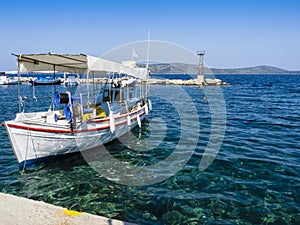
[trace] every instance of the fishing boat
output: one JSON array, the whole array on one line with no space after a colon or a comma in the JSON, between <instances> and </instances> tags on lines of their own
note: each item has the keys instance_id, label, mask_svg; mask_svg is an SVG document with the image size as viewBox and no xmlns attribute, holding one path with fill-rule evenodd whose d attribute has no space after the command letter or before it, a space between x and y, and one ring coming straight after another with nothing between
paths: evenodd
<instances>
[{"instance_id":1,"label":"fishing boat","mask_svg":"<svg viewBox=\"0 0 300 225\"><path fill-rule=\"evenodd\" d=\"M68 77L64 79L64 86L67 87L72 87L80 85L80 82L78 76L77 77L75 76L71 76L69 75ZM65 78L65 75L64 76Z\"/></svg>"},{"instance_id":2,"label":"fishing boat","mask_svg":"<svg viewBox=\"0 0 300 225\"><path fill-rule=\"evenodd\" d=\"M7 77L6 73L4 72L1 73L0 81L0 85L14 85L18 84L18 81L14 79Z\"/></svg>"},{"instance_id":3,"label":"fishing boat","mask_svg":"<svg viewBox=\"0 0 300 225\"><path fill-rule=\"evenodd\" d=\"M32 86L45 85L58 85L62 84L62 83L61 79L54 79L50 77L40 77L34 80L30 80L29 82Z\"/></svg>"},{"instance_id":4,"label":"fishing boat","mask_svg":"<svg viewBox=\"0 0 300 225\"><path fill-rule=\"evenodd\" d=\"M18 65L18 74L52 69L53 71L82 74L86 75L87 84L77 87L76 93L66 92L58 93L54 87L53 95L49 111L34 112L24 112L24 107L22 95L19 87L19 111L16 115L15 119L4 122L13 150L20 166L41 161L52 157L85 150L107 143L123 135L136 126L141 126L141 122L150 111L152 107L149 97L149 90L148 86L149 70L145 68L130 67L119 63L83 54L76 55L64 54L49 54L25 54L17 55ZM146 84L137 86L125 85L115 86L115 74L127 75L137 79L146 80ZM102 84L100 88L95 88L93 81L95 77L106 78L106 82Z\"/></svg>"},{"instance_id":5,"label":"fishing boat","mask_svg":"<svg viewBox=\"0 0 300 225\"><path fill-rule=\"evenodd\" d=\"M123 87L127 86L134 87L136 85L137 81L137 79L132 77L121 77L123 78L118 78L114 79L113 85L115 86L113 87Z\"/></svg>"}]
</instances>

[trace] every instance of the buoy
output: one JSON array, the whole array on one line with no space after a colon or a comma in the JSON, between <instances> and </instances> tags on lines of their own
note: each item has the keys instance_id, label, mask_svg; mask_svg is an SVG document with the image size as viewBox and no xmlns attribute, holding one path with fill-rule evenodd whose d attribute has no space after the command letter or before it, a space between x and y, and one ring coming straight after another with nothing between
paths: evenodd
<instances>
[{"instance_id":1,"label":"buoy","mask_svg":"<svg viewBox=\"0 0 300 225\"><path fill-rule=\"evenodd\" d=\"M139 115L137 115L137 122L139 127L141 128L141 120Z\"/></svg>"},{"instance_id":2,"label":"buoy","mask_svg":"<svg viewBox=\"0 0 300 225\"><path fill-rule=\"evenodd\" d=\"M129 114L128 114L127 119L127 123L129 127L131 124L131 118Z\"/></svg>"},{"instance_id":3,"label":"buoy","mask_svg":"<svg viewBox=\"0 0 300 225\"><path fill-rule=\"evenodd\" d=\"M152 108L152 104L150 99L148 99L149 109L151 112Z\"/></svg>"},{"instance_id":4,"label":"buoy","mask_svg":"<svg viewBox=\"0 0 300 225\"><path fill-rule=\"evenodd\" d=\"M110 114L110 130L113 134L115 130L115 119L112 114L111 116Z\"/></svg>"}]
</instances>

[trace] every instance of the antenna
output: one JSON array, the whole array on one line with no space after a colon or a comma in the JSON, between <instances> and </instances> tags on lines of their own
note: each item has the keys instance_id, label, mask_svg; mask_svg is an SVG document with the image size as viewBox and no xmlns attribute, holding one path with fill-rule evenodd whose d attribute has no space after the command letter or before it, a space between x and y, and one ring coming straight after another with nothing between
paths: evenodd
<instances>
[{"instance_id":1,"label":"antenna","mask_svg":"<svg viewBox=\"0 0 300 225\"><path fill-rule=\"evenodd\" d=\"M150 51L150 28L148 31L147 49L147 61L146 65L147 73L146 90L146 95L148 99L150 91L149 87L150 71L149 67Z\"/></svg>"},{"instance_id":2,"label":"antenna","mask_svg":"<svg viewBox=\"0 0 300 225\"><path fill-rule=\"evenodd\" d=\"M149 65L150 51L150 30L148 30L148 34L147 47L147 59L146 68L149 69Z\"/></svg>"}]
</instances>

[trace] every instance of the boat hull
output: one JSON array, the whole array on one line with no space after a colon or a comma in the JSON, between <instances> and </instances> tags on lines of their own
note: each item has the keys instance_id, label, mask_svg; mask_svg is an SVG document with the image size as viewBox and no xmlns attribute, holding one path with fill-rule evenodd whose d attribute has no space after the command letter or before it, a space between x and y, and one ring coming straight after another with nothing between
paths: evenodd
<instances>
[{"instance_id":1,"label":"boat hull","mask_svg":"<svg viewBox=\"0 0 300 225\"><path fill-rule=\"evenodd\" d=\"M35 80L31 80L29 81L31 85L35 86L44 85L61 85L62 83L62 81L61 80L49 81L41 81Z\"/></svg>"},{"instance_id":2,"label":"boat hull","mask_svg":"<svg viewBox=\"0 0 300 225\"><path fill-rule=\"evenodd\" d=\"M6 121L5 126L15 155L20 166L27 164L35 163L45 159L51 157L82 151L105 144L123 135L133 128L138 125L138 121L144 119L146 115L145 107L149 107L145 104L142 108L129 114L131 123L129 126L127 115L117 116L113 118L114 123L112 126L110 117L82 123L77 129L73 130L70 128L52 127L48 125L26 123L19 121Z\"/></svg>"},{"instance_id":3,"label":"boat hull","mask_svg":"<svg viewBox=\"0 0 300 225\"><path fill-rule=\"evenodd\" d=\"M74 82L66 81L64 83L65 86L76 87L74 86L79 86L79 82L73 81Z\"/></svg>"},{"instance_id":4,"label":"boat hull","mask_svg":"<svg viewBox=\"0 0 300 225\"><path fill-rule=\"evenodd\" d=\"M16 85L19 83L16 81L9 81L5 82L0 82L0 85Z\"/></svg>"}]
</instances>

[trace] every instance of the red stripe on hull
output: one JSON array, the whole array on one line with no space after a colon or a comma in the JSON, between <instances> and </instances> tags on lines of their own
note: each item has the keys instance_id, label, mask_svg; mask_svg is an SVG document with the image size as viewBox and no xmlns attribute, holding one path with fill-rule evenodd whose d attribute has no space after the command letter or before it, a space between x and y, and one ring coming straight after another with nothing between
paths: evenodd
<instances>
[{"instance_id":1,"label":"red stripe on hull","mask_svg":"<svg viewBox=\"0 0 300 225\"><path fill-rule=\"evenodd\" d=\"M23 129L33 131L49 132L52 133L72 133L72 131L70 130L62 130L54 129L44 128L32 127L20 125L14 124L7 124L7 126L12 128Z\"/></svg>"}]
</instances>

